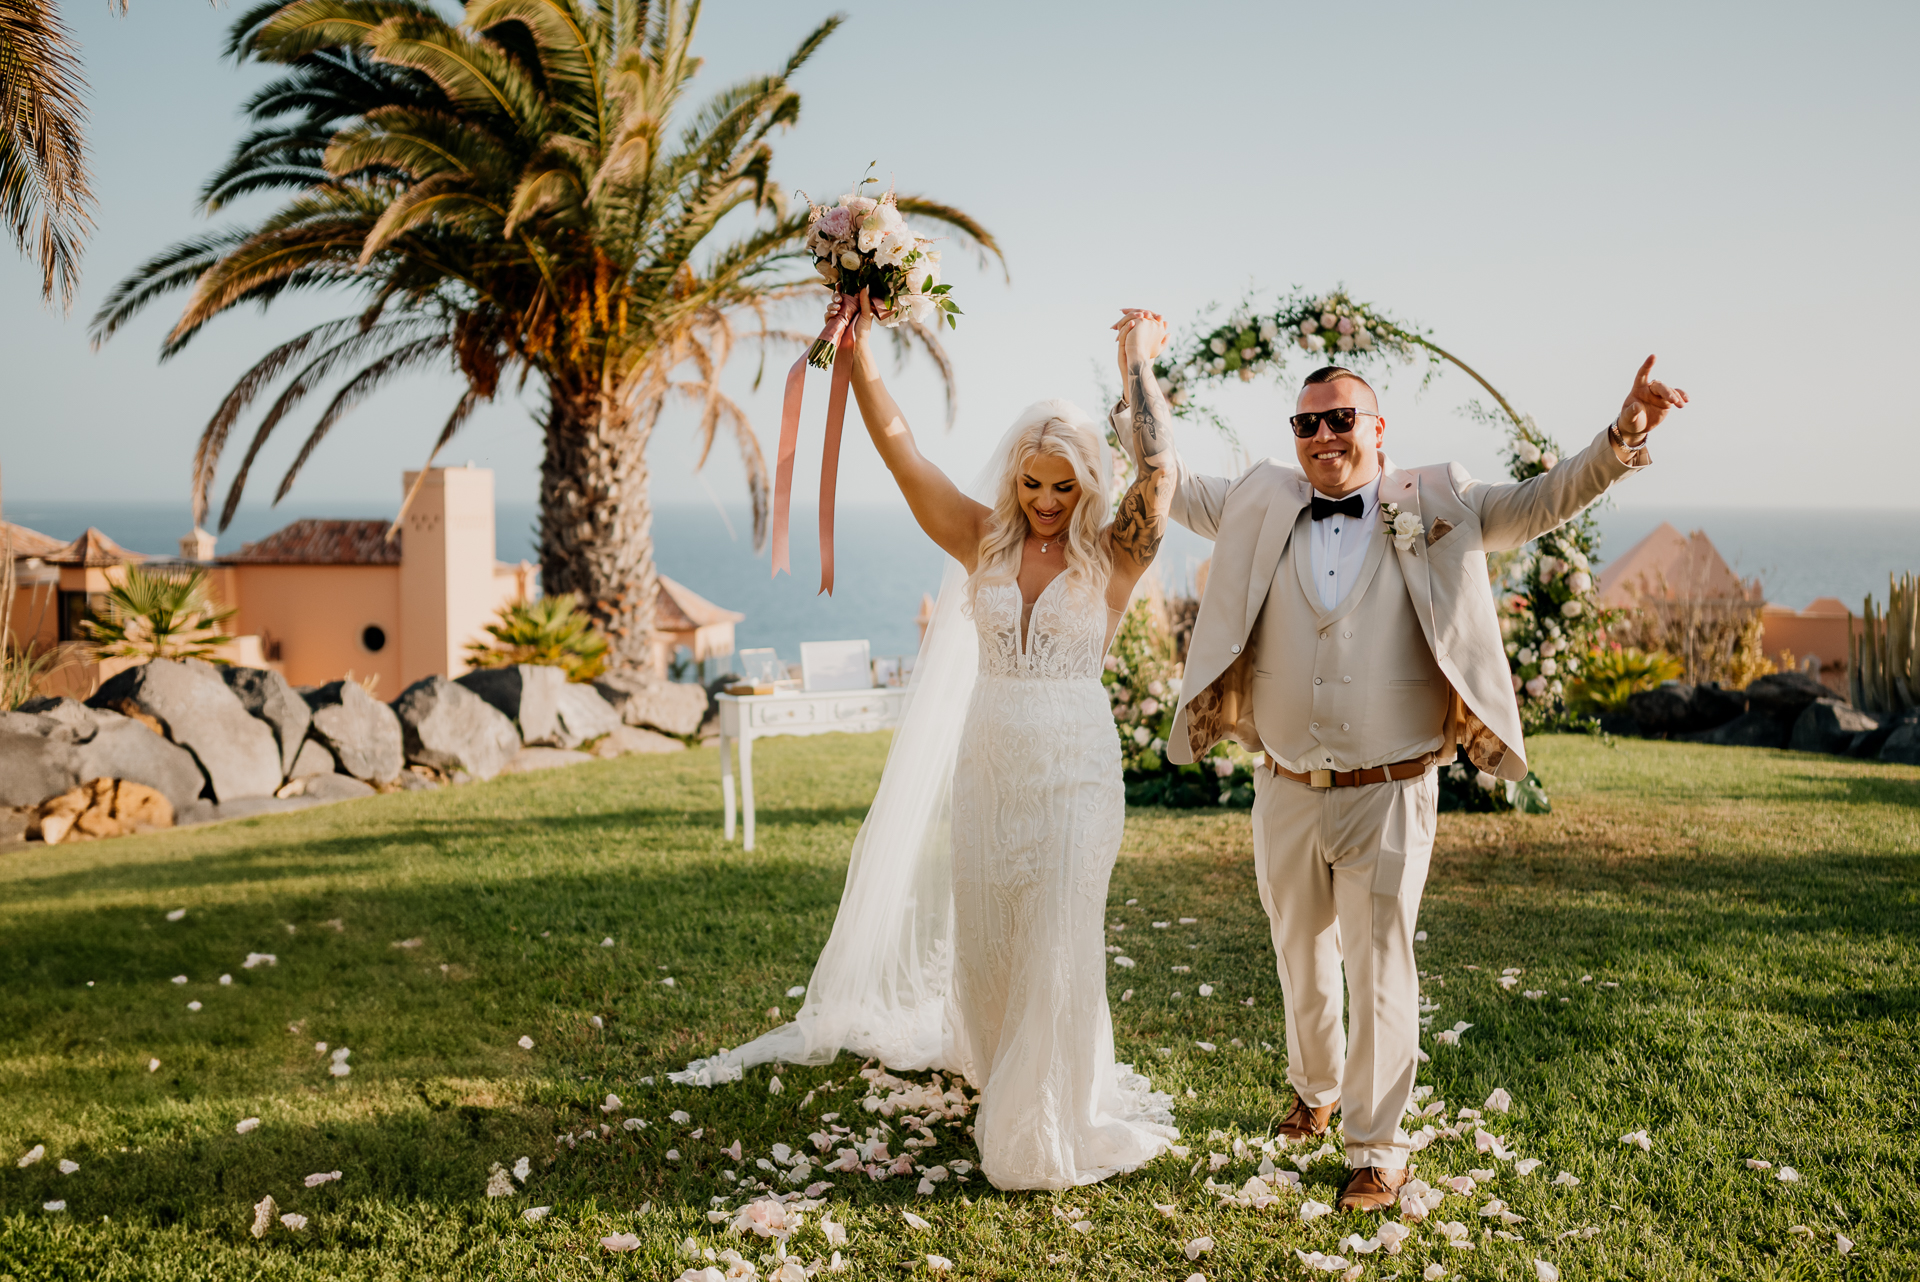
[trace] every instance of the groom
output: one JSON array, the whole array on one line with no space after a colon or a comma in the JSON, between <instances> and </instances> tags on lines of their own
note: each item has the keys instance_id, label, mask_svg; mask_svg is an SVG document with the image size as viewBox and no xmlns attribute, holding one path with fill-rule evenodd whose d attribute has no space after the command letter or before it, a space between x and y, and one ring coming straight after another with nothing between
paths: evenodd
<instances>
[{"instance_id":1,"label":"groom","mask_svg":"<svg viewBox=\"0 0 1920 1282\"><path fill-rule=\"evenodd\" d=\"M1462 743L1478 767L1510 781L1526 776L1521 726L1489 578L1486 552L1517 548L1570 520L1621 477L1648 465L1647 434L1688 398L1653 379L1647 358L1619 415L1584 451L1523 482L1477 482L1458 463L1399 469L1384 454L1385 421L1372 388L1354 371L1328 365L1307 377L1291 420L1298 468L1268 458L1234 479L1193 474L1180 463L1143 390L1152 368L1134 361L1113 424L1142 457L1158 453L1171 464L1173 518L1216 545L1192 640L1167 757L1189 763L1228 735L1259 754L1252 819L1257 882L1271 926L1285 1006L1288 1073L1296 1098L1278 1133L1292 1141L1323 1135L1340 1111L1350 1175L1338 1203L1343 1210L1387 1210L1407 1178L1408 1138L1399 1125L1414 1088L1419 1029L1413 935L1435 832L1437 773ZM1343 967L1349 1027L1341 1026Z\"/></svg>"}]
</instances>

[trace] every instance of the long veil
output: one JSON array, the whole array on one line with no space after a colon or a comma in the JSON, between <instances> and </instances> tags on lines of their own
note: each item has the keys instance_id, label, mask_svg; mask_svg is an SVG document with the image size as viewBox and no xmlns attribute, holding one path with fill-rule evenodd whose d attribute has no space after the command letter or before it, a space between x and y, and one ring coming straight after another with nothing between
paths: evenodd
<instances>
[{"instance_id":1,"label":"long veil","mask_svg":"<svg viewBox=\"0 0 1920 1282\"><path fill-rule=\"evenodd\" d=\"M948 557L933 614L916 657L906 712L893 740L874 801L853 843L845 886L832 931L813 972L803 1004L795 1019L735 1049L724 1049L668 1076L676 1084L708 1086L739 1080L745 1068L762 1063L825 1064L846 1050L904 1071L943 1066L947 1001L951 983L954 910L951 883L950 803L952 775L978 665L977 633L965 609L967 571ZM1059 418L1102 435L1091 416L1067 400L1052 399L1029 405L1005 434L965 493L991 508L1014 463L1011 453L1017 436L1036 423ZM1107 469L1110 489L1111 462L1103 445L1100 456Z\"/></svg>"}]
</instances>

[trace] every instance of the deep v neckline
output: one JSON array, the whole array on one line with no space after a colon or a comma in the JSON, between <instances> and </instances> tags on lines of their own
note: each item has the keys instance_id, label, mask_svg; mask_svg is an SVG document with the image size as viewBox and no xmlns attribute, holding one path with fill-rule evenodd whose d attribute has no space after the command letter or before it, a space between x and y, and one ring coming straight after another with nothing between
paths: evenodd
<instances>
[{"instance_id":1,"label":"deep v neckline","mask_svg":"<svg viewBox=\"0 0 1920 1282\"><path fill-rule=\"evenodd\" d=\"M1021 594L1022 617L1019 632L1019 653L1021 657L1026 657L1030 654L1031 622L1041 602L1056 583L1066 576L1067 571L1063 569L1052 577L1042 588L1031 603L1026 602ZM1019 591L1018 581L1016 577L1015 588Z\"/></svg>"}]
</instances>

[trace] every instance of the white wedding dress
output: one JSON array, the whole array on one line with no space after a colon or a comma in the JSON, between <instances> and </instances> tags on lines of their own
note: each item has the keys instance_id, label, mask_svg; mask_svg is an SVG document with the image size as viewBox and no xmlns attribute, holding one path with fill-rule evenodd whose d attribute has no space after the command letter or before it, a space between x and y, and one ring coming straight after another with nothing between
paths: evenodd
<instances>
[{"instance_id":1,"label":"white wedding dress","mask_svg":"<svg viewBox=\"0 0 1920 1282\"><path fill-rule=\"evenodd\" d=\"M1000 1188L1063 1188L1094 1182L1145 1163L1175 1139L1169 1098L1115 1058L1106 989L1105 903L1125 819L1117 732L1100 678L1110 625L1103 587L1056 578L1037 598L1023 628L1021 591L1012 580L975 586L951 558L916 661L908 709L895 736L873 805L856 838L836 919L795 1019L735 1049L723 1049L668 1076L678 1085L715 1086L742 1079L745 1068L764 1063L826 1064L846 1050L901 1071L938 1068L962 1074L982 1096L973 1126L984 1175ZM1068 401L1041 401L1023 412L967 493L988 504L1012 480L1012 445L1029 423L1052 416L1098 426Z\"/></svg>"},{"instance_id":2,"label":"white wedding dress","mask_svg":"<svg viewBox=\"0 0 1920 1282\"><path fill-rule=\"evenodd\" d=\"M981 659L952 778L952 863L955 927L947 1061L981 1093L974 1129L984 1175L999 1188L1065 1188L1100 1180L1158 1156L1174 1137L1169 1098L1115 1058L1106 987L1105 910L1109 880L1123 835L1124 805L1120 755L1109 699L1100 680L1110 621L1103 588L1061 575L1040 592L1024 629L1020 588L1013 581L979 586L972 603Z\"/></svg>"}]
</instances>

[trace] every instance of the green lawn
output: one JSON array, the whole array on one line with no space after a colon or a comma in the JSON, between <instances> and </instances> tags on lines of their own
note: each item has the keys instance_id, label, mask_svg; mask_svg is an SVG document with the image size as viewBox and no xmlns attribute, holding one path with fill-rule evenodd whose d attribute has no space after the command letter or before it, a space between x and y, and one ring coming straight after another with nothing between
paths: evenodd
<instances>
[{"instance_id":1,"label":"green lawn","mask_svg":"<svg viewBox=\"0 0 1920 1282\"><path fill-rule=\"evenodd\" d=\"M825 1111L867 1128L857 1063L771 1072L710 1092L666 1086L666 1070L769 1028L829 930L848 847L885 755L881 737L770 741L759 748L760 851L721 843L714 752L635 758L178 833L0 854L0 1278L677 1278L683 1241L742 1252L769 1274L771 1241L727 1233L706 1212L779 1141L800 1148ZM1436 1260L1457 1277L1533 1280L1538 1257L1569 1278L1910 1278L1920 1274L1920 1188L1913 1145L1920 1106L1920 770L1829 758L1644 742L1544 739L1533 754L1556 799L1551 817L1445 816L1422 921L1435 1029L1474 1025L1421 1074L1454 1111L1505 1087L1517 1102L1491 1129L1543 1165L1528 1177L1445 1139L1415 1157L1424 1179L1497 1166L1493 1187L1446 1201L1433 1219L1465 1222L1477 1249L1451 1250L1429 1221L1398 1255L1353 1256L1368 1277L1415 1277ZM1295 1195L1268 1209L1220 1207L1202 1157L1263 1136L1286 1107L1277 984L1250 868L1245 814L1134 811L1109 911L1136 969L1111 971L1120 1052L1172 1093L1190 1156L1072 1194L998 1194L976 1174L917 1197L913 1180L826 1175L851 1277L924 1275L932 1253L967 1278L1306 1278L1293 1248L1326 1251L1369 1220L1336 1214L1302 1224ZM251 1236L255 1203L266 1194L310 1224ZM490 1168L527 1156L531 1172L510 1197L486 1197ZM1526 1218L1510 1243L1476 1212L1491 1196ZM1341 1167L1325 1158L1307 1169L1306 1194L1332 1202ZM814 1210L789 1245L806 1262L829 1253ZM971 1158L962 1130L942 1128L926 1164ZM333 1078L318 1042L351 1049L351 1076ZM1797 1184L1746 1167L1749 1156L1798 1169ZM630 1231L639 1249L616 1256L598 1239ZM1216 1246L1191 1264L1181 1246L1205 1234ZM1258 1153L1217 1174L1243 1184ZM1618 1142L1644 1127L1651 1152Z\"/></svg>"}]
</instances>

